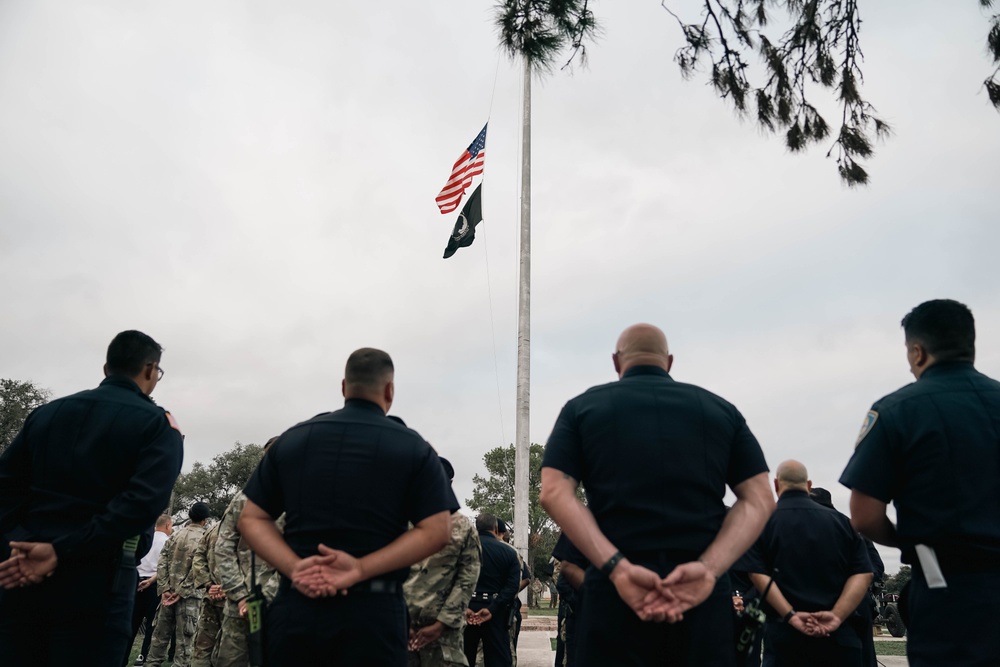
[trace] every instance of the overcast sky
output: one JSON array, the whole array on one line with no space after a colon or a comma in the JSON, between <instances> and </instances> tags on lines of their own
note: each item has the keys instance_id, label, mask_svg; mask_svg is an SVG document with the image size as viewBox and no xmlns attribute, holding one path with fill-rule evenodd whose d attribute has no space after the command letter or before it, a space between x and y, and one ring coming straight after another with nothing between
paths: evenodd
<instances>
[{"instance_id":1,"label":"overcast sky","mask_svg":"<svg viewBox=\"0 0 1000 667\"><path fill-rule=\"evenodd\" d=\"M359 346L381 346L395 359L397 394L393 409L456 465L456 493L464 502L487 449L514 441L520 69L499 54L490 1L252 1L86 2L8 0L0 4L0 303L0 376L32 381L60 396L98 383L107 342L120 330L138 327L163 344L166 375L154 397L176 415L186 435L185 470L241 442L262 442L302 419L339 407L343 362ZM544 443L563 403L588 387L614 379L610 356L619 331L638 320L662 326L676 358L673 376L723 395L741 408L773 468L785 458L799 458L845 512L848 494L837 482L871 402L910 381L898 321L917 302L953 297L972 307L979 329L979 370L1000 377L1000 275L997 270L1000 115L990 107L981 83L992 69L985 55L986 18L974 0L864 2L865 92L896 132L868 164L871 187L851 191L842 186L824 145L794 157L715 98L703 78L685 82L671 58L682 41L675 21L653 1L594 4L604 35L590 50L590 67L537 80L533 92L531 440ZM483 222L473 246L441 260L455 215L441 216L433 201L457 157L489 118ZM698 3L676 0L676 8L690 16ZM883 550L891 573L899 564L894 550Z\"/></svg>"}]
</instances>

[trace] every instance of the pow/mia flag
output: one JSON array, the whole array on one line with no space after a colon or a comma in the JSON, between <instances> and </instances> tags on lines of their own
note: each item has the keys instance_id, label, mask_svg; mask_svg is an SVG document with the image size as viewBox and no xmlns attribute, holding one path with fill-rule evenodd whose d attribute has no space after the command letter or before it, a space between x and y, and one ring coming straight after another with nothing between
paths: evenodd
<instances>
[{"instance_id":1,"label":"pow/mia flag","mask_svg":"<svg viewBox=\"0 0 1000 667\"><path fill-rule=\"evenodd\" d=\"M475 228L482 220L481 191L482 183L473 192L467 201L458 217L444 253L443 258L448 259L461 247L468 247L473 243L475 235Z\"/></svg>"}]
</instances>

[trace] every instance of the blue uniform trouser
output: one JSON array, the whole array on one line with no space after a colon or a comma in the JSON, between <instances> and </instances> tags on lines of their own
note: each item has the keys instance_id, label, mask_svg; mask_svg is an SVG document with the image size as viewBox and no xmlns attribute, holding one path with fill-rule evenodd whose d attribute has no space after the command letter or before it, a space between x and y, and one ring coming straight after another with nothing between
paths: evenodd
<instances>
[{"instance_id":1,"label":"blue uniform trouser","mask_svg":"<svg viewBox=\"0 0 1000 667\"><path fill-rule=\"evenodd\" d=\"M1000 663L1000 609L997 601L1000 597L1000 573L957 574L944 572L948 587L944 589L928 589L923 574L914 567L913 576L905 591L908 638L907 655L910 667L937 667L943 665L950 667L994 667Z\"/></svg>"},{"instance_id":2,"label":"blue uniform trouser","mask_svg":"<svg viewBox=\"0 0 1000 667\"><path fill-rule=\"evenodd\" d=\"M299 667L312 664L340 667L408 667L407 643L408 639L407 609L401 593L373 593L351 592L345 596L311 599L288 587L287 580L283 580L278 595L266 612L264 624L264 646L268 667Z\"/></svg>"},{"instance_id":3,"label":"blue uniform trouser","mask_svg":"<svg viewBox=\"0 0 1000 667\"><path fill-rule=\"evenodd\" d=\"M682 621L673 624L644 622L622 601L609 578L592 567L587 570L581 594L583 602L576 630L574 660L578 667L657 667L736 667L736 658L730 580L728 574L720 576L715 589L704 603L686 612ZM658 561L637 559L638 563L665 576L678 563L665 559Z\"/></svg>"},{"instance_id":4,"label":"blue uniform trouser","mask_svg":"<svg viewBox=\"0 0 1000 667\"><path fill-rule=\"evenodd\" d=\"M100 568L92 564L88 566L59 566L51 577L39 584L12 590L0 590L0 660L5 665L48 667L71 665L75 667L104 667L120 665L131 634L131 613L138 576L132 568L130 575L114 579L115 567Z\"/></svg>"}]
</instances>

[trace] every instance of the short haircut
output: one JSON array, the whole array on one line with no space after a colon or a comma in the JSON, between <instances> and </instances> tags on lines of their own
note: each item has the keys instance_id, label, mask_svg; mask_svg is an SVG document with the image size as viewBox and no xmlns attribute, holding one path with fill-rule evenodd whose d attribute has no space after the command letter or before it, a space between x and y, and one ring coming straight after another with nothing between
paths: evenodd
<instances>
[{"instance_id":1,"label":"short haircut","mask_svg":"<svg viewBox=\"0 0 1000 667\"><path fill-rule=\"evenodd\" d=\"M496 531L498 521L496 516L488 513L481 513L476 518L476 528L478 532L491 532Z\"/></svg>"},{"instance_id":2,"label":"short haircut","mask_svg":"<svg viewBox=\"0 0 1000 667\"><path fill-rule=\"evenodd\" d=\"M810 497L817 503L831 509L835 509L832 500L832 495L830 491L821 487L813 487L810 492Z\"/></svg>"},{"instance_id":3,"label":"short haircut","mask_svg":"<svg viewBox=\"0 0 1000 667\"><path fill-rule=\"evenodd\" d=\"M156 528L163 528L167 526L172 520L172 516L165 514L161 514L157 519L155 525Z\"/></svg>"},{"instance_id":4,"label":"short haircut","mask_svg":"<svg viewBox=\"0 0 1000 667\"><path fill-rule=\"evenodd\" d=\"M443 457L438 457L444 470L445 474L449 481L453 481L455 472L453 466L447 459Z\"/></svg>"},{"instance_id":5,"label":"short haircut","mask_svg":"<svg viewBox=\"0 0 1000 667\"><path fill-rule=\"evenodd\" d=\"M208 518L210 514L210 508L206 503L198 501L194 504L189 511L189 517L191 521L196 523Z\"/></svg>"},{"instance_id":6,"label":"short haircut","mask_svg":"<svg viewBox=\"0 0 1000 667\"><path fill-rule=\"evenodd\" d=\"M345 380L347 385L374 390L380 390L387 382L391 381L394 370L393 362L388 354L381 350L370 348L362 348L352 353L347 361L345 371Z\"/></svg>"},{"instance_id":7,"label":"short haircut","mask_svg":"<svg viewBox=\"0 0 1000 667\"><path fill-rule=\"evenodd\" d=\"M973 315L968 307L956 301L948 299L939 299L925 302L917 306L906 315L901 322L907 341L920 343L937 361L972 361L975 357L975 328Z\"/></svg>"},{"instance_id":8,"label":"short haircut","mask_svg":"<svg viewBox=\"0 0 1000 667\"><path fill-rule=\"evenodd\" d=\"M147 334L134 330L129 330L117 334L108 346L106 361L109 374L122 375L133 377L139 375L148 364L159 362L163 348Z\"/></svg>"}]
</instances>

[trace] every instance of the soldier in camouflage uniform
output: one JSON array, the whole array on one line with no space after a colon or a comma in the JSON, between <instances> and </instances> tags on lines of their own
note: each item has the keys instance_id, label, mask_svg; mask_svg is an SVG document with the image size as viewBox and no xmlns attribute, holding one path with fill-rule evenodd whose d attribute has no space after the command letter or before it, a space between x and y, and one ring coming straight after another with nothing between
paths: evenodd
<instances>
[{"instance_id":1,"label":"soldier in camouflage uniform","mask_svg":"<svg viewBox=\"0 0 1000 667\"><path fill-rule=\"evenodd\" d=\"M220 634L225 598L220 582L215 551L220 524L215 524L205 535L194 556L192 570L195 586L206 591L206 595L198 621L196 633L194 638L191 667L213 667L211 656Z\"/></svg>"},{"instance_id":2,"label":"soldier in camouflage uniform","mask_svg":"<svg viewBox=\"0 0 1000 667\"><path fill-rule=\"evenodd\" d=\"M175 648L174 667L190 667L191 651L201 604L206 591L196 587L192 571L193 558L206 531L205 526L210 510L205 503L194 503L189 513L191 523L172 535L164 547L157 569L157 586L161 599L149 653L144 664L148 667L160 667L166 656L172 634L175 634Z\"/></svg>"},{"instance_id":3,"label":"soldier in camouflage uniform","mask_svg":"<svg viewBox=\"0 0 1000 667\"><path fill-rule=\"evenodd\" d=\"M456 511L451 516L452 525L451 542L444 549L413 566L403 589L411 625L409 667L467 667L468 663L464 653L464 641L465 611L474 593L481 566L481 546L478 534L471 520ZM446 459L440 458L449 481L453 479L454 469Z\"/></svg>"},{"instance_id":4,"label":"soldier in camouflage uniform","mask_svg":"<svg viewBox=\"0 0 1000 667\"><path fill-rule=\"evenodd\" d=\"M247 667L249 660L247 644L249 625L246 616L246 601L251 593L251 549L240 533L237 526L240 514L247 500L246 496L240 491L226 509L221 522L215 552L221 585L226 597L220 636L213 654L213 667ZM257 582L261 588L266 602L270 605L277 593L280 576L270 564L258 557L254 565ZM280 529L283 525L284 519L282 514L277 523Z\"/></svg>"}]
</instances>

